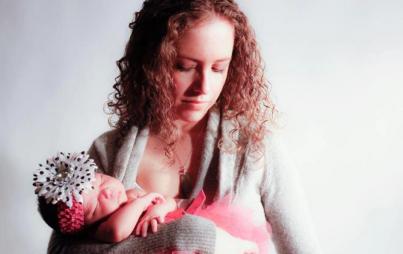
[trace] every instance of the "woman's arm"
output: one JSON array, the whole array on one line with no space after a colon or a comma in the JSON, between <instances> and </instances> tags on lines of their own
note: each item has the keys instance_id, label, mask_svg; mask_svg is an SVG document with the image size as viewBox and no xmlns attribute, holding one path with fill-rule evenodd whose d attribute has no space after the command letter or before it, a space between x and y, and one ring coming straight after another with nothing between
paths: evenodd
<instances>
[{"instance_id":1,"label":"woman's arm","mask_svg":"<svg viewBox=\"0 0 403 254\"><path fill-rule=\"evenodd\" d=\"M281 254L316 254L321 253L306 206L302 189L299 184L299 180L295 168L282 145L275 135L270 135L266 145L265 158L266 163L264 175L261 187L261 195L266 217L272 228L273 234L273 240L276 246L277 251Z\"/></svg>"},{"instance_id":2,"label":"woman's arm","mask_svg":"<svg viewBox=\"0 0 403 254\"><path fill-rule=\"evenodd\" d=\"M254 242L249 241L234 237L223 229L217 227L216 230L216 240L215 253L219 254L222 253L245 254L243 253L254 254L260 253L257 244Z\"/></svg>"},{"instance_id":3,"label":"woman's arm","mask_svg":"<svg viewBox=\"0 0 403 254\"><path fill-rule=\"evenodd\" d=\"M215 253L216 235L216 226L210 221L196 216L186 215L180 219L171 222L167 224L162 224L159 229L155 234L149 234L146 238L130 236L125 240L116 244L100 243L93 239L78 237L70 237L53 232L48 247L48 254L76 254L99 253L111 254L130 253L136 254L151 253L161 253L168 250L173 250L194 252L204 254L210 254Z\"/></svg>"}]
</instances>

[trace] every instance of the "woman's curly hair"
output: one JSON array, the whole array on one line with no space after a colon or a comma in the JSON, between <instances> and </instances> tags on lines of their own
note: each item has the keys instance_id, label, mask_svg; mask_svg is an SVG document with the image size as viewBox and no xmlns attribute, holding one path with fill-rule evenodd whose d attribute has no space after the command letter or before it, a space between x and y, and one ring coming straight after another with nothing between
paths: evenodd
<instances>
[{"instance_id":1,"label":"woman's curly hair","mask_svg":"<svg viewBox=\"0 0 403 254\"><path fill-rule=\"evenodd\" d=\"M145 0L141 10L135 14L134 20L129 26L132 30L124 55L117 63L120 73L113 87L115 91L107 104L111 113L110 125L118 129L121 137L125 136L133 125L142 128L149 125L151 132L157 133L171 145L175 142L176 129L173 122L174 86L172 75L177 53L176 48L176 43L184 32L201 20L214 16L219 16L227 19L234 25L235 31L234 47L226 81L222 91L214 107L220 110L223 119L233 119L235 126L232 134L239 132L243 138L238 140L233 136L233 141L237 150L246 148L248 142L252 143L254 148L259 148L264 135L267 129L267 125L274 122L275 107L269 96L269 85L264 76L263 64L253 31L249 24L248 19L233 0ZM117 121L112 121L112 116L117 116Z\"/></svg>"}]
</instances>

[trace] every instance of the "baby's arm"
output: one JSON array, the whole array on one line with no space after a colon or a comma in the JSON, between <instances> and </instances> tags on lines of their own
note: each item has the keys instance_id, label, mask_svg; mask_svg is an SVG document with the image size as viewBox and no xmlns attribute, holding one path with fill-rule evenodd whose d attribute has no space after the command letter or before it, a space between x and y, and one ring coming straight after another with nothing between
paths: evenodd
<instances>
[{"instance_id":1,"label":"baby's arm","mask_svg":"<svg viewBox=\"0 0 403 254\"><path fill-rule=\"evenodd\" d=\"M132 199L127 202L121 207L108 217L107 220L101 223L96 230L95 234L95 238L102 241L109 242L119 242L127 238L131 234L135 227L137 223L139 218L143 212L150 205L155 201L159 200L163 200L163 198L160 194L154 193L149 193L144 196L137 199Z\"/></svg>"},{"instance_id":2,"label":"baby's arm","mask_svg":"<svg viewBox=\"0 0 403 254\"><path fill-rule=\"evenodd\" d=\"M140 233L143 237L147 236L147 232L150 225L153 233L157 232L158 223L164 223L165 216L170 212L171 212L177 209L177 205L176 201L172 198L166 198L165 201L159 203L154 205L148 209L139 222L136 227L136 231L135 233L136 235L140 235Z\"/></svg>"}]
</instances>

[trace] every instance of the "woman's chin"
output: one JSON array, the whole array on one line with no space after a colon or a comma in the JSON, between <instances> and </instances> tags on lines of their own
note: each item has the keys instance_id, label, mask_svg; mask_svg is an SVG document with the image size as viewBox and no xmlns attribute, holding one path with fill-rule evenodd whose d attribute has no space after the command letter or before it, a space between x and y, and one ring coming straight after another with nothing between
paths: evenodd
<instances>
[{"instance_id":1,"label":"woman's chin","mask_svg":"<svg viewBox=\"0 0 403 254\"><path fill-rule=\"evenodd\" d=\"M200 121L204 118L207 113L207 110L196 110L198 111L190 110L185 110L187 111L178 112L178 120L179 120L190 123L196 123Z\"/></svg>"}]
</instances>

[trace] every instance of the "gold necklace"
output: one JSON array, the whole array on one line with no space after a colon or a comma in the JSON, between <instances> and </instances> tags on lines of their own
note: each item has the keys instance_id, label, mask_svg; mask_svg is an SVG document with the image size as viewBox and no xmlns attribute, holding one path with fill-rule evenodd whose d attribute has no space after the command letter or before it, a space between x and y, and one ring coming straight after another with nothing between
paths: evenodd
<instances>
[{"instance_id":1,"label":"gold necklace","mask_svg":"<svg viewBox=\"0 0 403 254\"><path fill-rule=\"evenodd\" d=\"M183 176L188 173L187 172L186 167L185 169L186 164L188 164L190 157L191 159L192 151L190 151L185 162L186 163L182 163L182 161L176 152L174 148L173 151L173 152L175 156L179 163L179 167L178 174L181 176Z\"/></svg>"},{"instance_id":2,"label":"gold necklace","mask_svg":"<svg viewBox=\"0 0 403 254\"><path fill-rule=\"evenodd\" d=\"M176 151L173 149L172 151L175 157L179 164L178 174L179 176L179 182L180 194L183 198L187 197L190 193L192 187L192 183L190 175L185 166L189 161L192 156L191 157L193 149L191 149L186 159L185 163L183 163ZM204 127L197 135L195 141L198 142L203 134L204 134L206 130ZM166 142L157 136L157 138L161 140L162 142L166 143ZM191 139L190 143L192 144L192 138L189 139Z\"/></svg>"},{"instance_id":3,"label":"gold necklace","mask_svg":"<svg viewBox=\"0 0 403 254\"><path fill-rule=\"evenodd\" d=\"M172 149L173 154L175 158L179 163L179 167L178 171L177 171L179 175L183 175L187 174L187 171L185 166L187 165L191 157L193 148L192 150L191 148L190 151L186 157L186 159L183 163L182 161L175 149ZM204 127L203 130L198 133L196 137L195 141L198 142L203 134L204 134L206 129ZM164 143L167 144L163 139L156 135L155 137ZM171 164L173 166L175 165L175 161L168 163ZM190 141L192 147L192 138L190 135Z\"/></svg>"},{"instance_id":4,"label":"gold necklace","mask_svg":"<svg viewBox=\"0 0 403 254\"><path fill-rule=\"evenodd\" d=\"M173 150L173 152L175 156L178 161L179 165L178 176L179 174L179 191L181 198L185 198L190 193L191 189L191 179L190 175L186 169L186 167L185 167L191 157L192 153L192 151L190 151L185 162L186 163L183 163L175 150Z\"/></svg>"}]
</instances>

